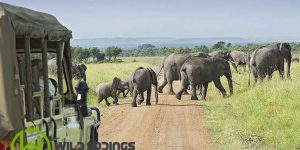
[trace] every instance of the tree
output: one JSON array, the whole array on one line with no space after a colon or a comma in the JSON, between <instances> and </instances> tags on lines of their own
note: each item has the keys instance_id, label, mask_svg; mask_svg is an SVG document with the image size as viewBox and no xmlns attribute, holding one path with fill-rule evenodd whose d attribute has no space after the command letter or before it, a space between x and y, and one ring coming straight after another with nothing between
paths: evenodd
<instances>
[{"instance_id":1,"label":"tree","mask_svg":"<svg viewBox=\"0 0 300 150\"><path fill-rule=\"evenodd\" d=\"M138 46L138 50L140 51L140 55L143 56L155 56L156 54L156 47L154 45L150 44L143 44Z\"/></svg>"},{"instance_id":2,"label":"tree","mask_svg":"<svg viewBox=\"0 0 300 150\"><path fill-rule=\"evenodd\" d=\"M79 53L79 58L82 62L83 59L86 64L87 60L90 56L90 51L89 53L88 49L83 49L85 50L81 51L80 55Z\"/></svg>"},{"instance_id":3,"label":"tree","mask_svg":"<svg viewBox=\"0 0 300 150\"><path fill-rule=\"evenodd\" d=\"M93 59L97 59L97 57L100 53L100 49L95 47L90 47L92 48L89 48L90 55Z\"/></svg>"},{"instance_id":4,"label":"tree","mask_svg":"<svg viewBox=\"0 0 300 150\"><path fill-rule=\"evenodd\" d=\"M116 59L116 57L121 54L122 50L121 48L115 46L111 46L107 48L105 52L105 54L108 58L110 61L113 56L115 61Z\"/></svg>"},{"instance_id":5,"label":"tree","mask_svg":"<svg viewBox=\"0 0 300 150\"><path fill-rule=\"evenodd\" d=\"M208 53L209 51L209 47L206 46L206 45L203 45L199 46L195 46L192 48L192 52L201 52Z\"/></svg>"},{"instance_id":6,"label":"tree","mask_svg":"<svg viewBox=\"0 0 300 150\"><path fill-rule=\"evenodd\" d=\"M221 41L217 42L217 43L213 45L213 49L220 50L224 50L225 46L226 43L224 41Z\"/></svg>"},{"instance_id":7,"label":"tree","mask_svg":"<svg viewBox=\"0 0 300 150\"><path fill-rule=\"evenodd\" d=\"M103 53L99 53L99 55L98 53L96 57L97 61L101 61L104 60L105 56L105 54Z\"/></svg>"},{"instance_id":8,"label":"tree","mask_svg":"<svg viewBox=\"0 0 300 150\"><path fill-rule=\"evenodd\" d=\"M226 47L229 48L233 45L231 43L227 43Z\"/></svg>"}]
</instances>

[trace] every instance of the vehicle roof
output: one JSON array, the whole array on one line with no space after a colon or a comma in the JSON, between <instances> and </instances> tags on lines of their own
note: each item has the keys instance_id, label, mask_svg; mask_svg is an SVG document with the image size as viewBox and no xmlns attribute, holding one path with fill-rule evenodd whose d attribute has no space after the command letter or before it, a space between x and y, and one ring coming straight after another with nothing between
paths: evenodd
<instances>
[{"instance_id":1,"label":"vehicle roof","mask_svg":"<svg viewBox=\"0 0 300 150\"><path fill-rule=\"evenodd\" d=\"M64 26L53 16L49 14L44 13L21 7L8 4L7 4L0 2L0 18L7 16L11 22L14 28L16 36L21 36L28 35L32 38L42 38L48 36L48 40L50 41L69 40L72 36L72 32Z\"/></svg>"}]
</instances>

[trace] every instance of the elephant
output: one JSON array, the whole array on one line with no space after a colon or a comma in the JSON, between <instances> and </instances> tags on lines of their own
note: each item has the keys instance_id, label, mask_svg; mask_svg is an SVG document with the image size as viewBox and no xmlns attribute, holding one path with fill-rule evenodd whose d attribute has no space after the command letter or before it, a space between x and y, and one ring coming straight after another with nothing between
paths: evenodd
<instances>
[{"instance_id":1,"label":"elephant","mask_svg":"<svg viewBox=\"0 0 300 150\"><path fill-rule=\"evenodd\" d=\"M230 54L230 55L233 60L232 65L237 72L238 72L237 69L237 68L240 64L244 69L244 71L246 71L246 67L248 64L249 68L250 71L250 65L249 67L250 61L250 55L245 53L246 52L238 51L232 51Z\"/></svg>"},{"instance_id":2,"label":"elephant","mask_svg":"<svg viewBox=\"0 0 300 150\"><path fill-rule=\"evenodd\" d=\"M220 91L224 97L226 96L226 92L222 85L219 77L224 75L227 78L230 92L230 95L234 94L233 93L232 75L231 74L230 66L229 62L221 58L217 57L202 58L200 57L193 57L184 63L184 64L181 69L181 87L180 91L176 94L176 98L180 100L183 92L189 87L187 86L191 84L192 92L191 100L198 100L198 98L196 94L196 86L201 85L203 85L202 94L202 99L206 99L207 88L209 83L209 82L213 81L215 85Z\"/></svg>"},{"instance_id":3,"label":"elephant","mask_svg":"<svg viewBox=\"0 0 300 150\"><path fill-rule=\"evenodd\" d=\"M133 86L132 103L132 107L137 107L136 99L138 94L139 94L142 96L143 96L143 92L147 91L146 105L151 105L150 99L151 97L151 89L152 91L151 85L153 85L155 92L156 105L157 103L158 105L158 94L157 87L158 83L157 80L157 76L155 72L150 68L148 68L138 67L134 72L131 78L131 81ZM137 103L141 104L141 100Z\"/></svg>"},{"instance_id":4,"label":"elephant","mask_svg":"<svg viewBox=\"0 0 300 150\"><path fill-rule=\"evenodd\" d=\"M194 55L192 56L200 57L204 58L211 57L209 54L202 52L197 52L199 53L194 53Z\"/></svg>"},{"instance_id":5,"label":"elephant","mask_svg":"<svg viewBox=\"0 0 300 150\"><path fill-rule=\"evenodd\" d=\"M173 95L175 95L175 93L173 89L173 81L179 80L180 69L186 60L192 56L188 54L177 54L173 53L166 57L165 57L162 63L162 66L158 74L162 71L163 68L164 72L164 80L162 84L158 87L158 91L159 93L163 93L163 89L168 83L169 87L169 90L168 94Z\"/></svg>"},{"instance_id":6,"label":"elephant","mask_svg":"<svg viewBox=\"0 0 300 150\"><path fill-rule=\"evenodd\" d=\"M117 90L122 88L122 84L121 86L122 81L119 78L115 77L112 82L104 83L102 83L96 86L95 90L97 97L98 103L99 103L104 99L105 99L106 105L109 106L110 104L107 99L107 98L112 97L114 99L113 103L117 105L118 103L118 97L117 99L118 94L116 93L119 91Z\"/></svg>"},{"instance_id":7,"label":"elephant","mask_svg":"<svg viewBox=\"0 0 300 150\"><path fill-rule=\"evenodd\" d=\"M82 80L86 81L86 74L87 66L83 64L78 65L74 64L72 64L71 73L72 73L72 77L75 79L79 80L84 79ZM56 75L57 73L57 62L56 58L51 58L53 59L48 60L48 65L49 73L53 75Z\"/></svg>"},{"instance_id":8,"label":"elephant","mask_svg":"<svg viewBox=\"0 0 300 150\"><path fill-rule=\"evenodd\" d=\"M231 56L229 51L223 50L218 50L220 51L215 51L208 54L209 56L214 57L219 57L224 59L228 61L231 61L229 60L233 61L232 57Z\"/></svg>"},{"instance_id":9,"label":"elephant","mask_svg":"<svg viewBox=\"0 0 300 150\"><path fill-rule=\"evenodd\" d=\"M298 62L299 64L299 58L292 58L292 60L290 61L294 62Z\"/></svg>"},{"instance_id":10,"label":"elephant","mask_svg":"<svg viewBox=\"0 0 300 150\"><path fill-rule=\"evenodd\" d=\"M121 89L120 87L118 90L118 97L120 93L123 93L123 97L127 97L127 95L130 91L129 81L125 80L127 81L123 81L123 79L120 84Z\"/></svg>"},{"instance_id":11,"label":"elephant","mask_svg":"<svg viewBox=\"0 0 300 150\"><path fill-rule=\"evenodd\" d=\"M272 77L273 72L277 70L279 71L279 74L282 79L284 78L284 59L286 60L287 64L287 78L290 78L290 74L291 56L291 46L287 43L274 43L269 45L261 47L255 50L251 55L250 65L251 67L251 71L254 77L255 83L259 78L261 81L268 75L269 79L273 78ZM249 78L249 84L250 82L250 76Z\"/></svg>"},{"instance_id":12,"label":"elephant","mask_svg":"<svg viewBox=\"0 0 300 150\"><path fill-rule=\"evenodd\" d=\"M72 64L72 68L71 69L73 78L76 79L81 80L79 79L84 79L82 80L86 81L86 72L87 68L86 65L82 64L78 65L76 64Z\"/></svg>"}]
</instances>

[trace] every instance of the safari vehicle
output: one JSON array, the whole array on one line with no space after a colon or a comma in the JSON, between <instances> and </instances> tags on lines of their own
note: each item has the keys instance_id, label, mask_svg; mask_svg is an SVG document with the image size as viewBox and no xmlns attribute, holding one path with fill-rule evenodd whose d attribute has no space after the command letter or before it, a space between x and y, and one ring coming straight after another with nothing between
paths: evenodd
<instances>
[{"instance_id":1,"label":"safari vehicle","mask_svg":"<svg viewBox=\"0 0 300 150\"><path fill-rule=\"evenodd\" d=\"M72 36L72 32L61 24L58 21L54 16L24 8L2 3L0 3L0 142L6 141L11 144L16 134L26 129L31 128L40 131L46 135L50 141L53 148L56 142L72 142L73 147L79 142L85 145L89 142L93 141L97 141L97 129L100 124L100 111L96 108L90 108L86 107L86 94L88 87L84 81L80 81L78 85L76 95L72 82L71 63L70 39ZM48 66L47 62L50 57L55 57L57 61L57 75L48 75ZM38 143L41 135L34 132L26 132L24 138L25 144L31 142ZM38 67L33 65L33 60L41 59L42 65L42 70L37 70ZM57 84L55 95L50 95L49 89L51 84ZM97 119L92 115L92 111L97 112ZM21 146L22 143L15 142L14 144ZM48 80L50 76L53 80ZM45 139L43 144L45 145Z\"/></svg>"}]
</instances>

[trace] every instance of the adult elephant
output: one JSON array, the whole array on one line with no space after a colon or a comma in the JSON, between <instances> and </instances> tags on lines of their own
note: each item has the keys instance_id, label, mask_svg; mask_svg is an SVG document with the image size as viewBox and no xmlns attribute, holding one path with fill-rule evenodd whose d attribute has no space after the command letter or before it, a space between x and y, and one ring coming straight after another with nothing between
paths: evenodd
<instances>
[{"instance_id":1,"label":"adult elephant","mask_svg":"<svg viewBox=\"0 0 300 150\"><path fill-rule=\"evenodd\" d=\"M209 56L214 57L219 57L224 59L228 61L233 61L232 57L231 56L229 51L223 50L218 50L220 51L215 51L208 54Z\"/></svg>"},{"instance_id":2,"label":"adult elephant","mask_svg":"<svg viewBox=\"0 0 300 150\"><path fill-rule=\"evenodd\" d=\"M261 81L268 75L269 79L272 78L272 75L274 71L278 70L281 78L283 79L284 77L284 59L286 60L287 64L287 78L290 78L290 74L291 56L291 46L287 43L276 43L265 46L264 46L257 49L251 54L251 58L250 62L251 70L255 80L256 83L259 78Z\"/></svg>"},{"instance_id":3,"label":"adult elephant","mask_svg":"<svg viewBox=\"0 0 300 150\"><path fill-rule=\"evenodd\" d=\"M199 85L203 85L202 94L202 99L206 99L206 95L208 84L213 81L215 85L220 91L224 97L226 96L226 92L222 85L219 77L225 75L228 81L231 96L233 93L232 77L230 68L230 64L225 60L221 58L217 57L204 58L198 57L193 57L184 63L184 64L181 69L181 90L176 94L176 98L180 100L183 92L187 89L190 84L192 89L192 94L191 99L194 100L198 100L198 98L196 94L196 87Z\"/></svg>"},{"instance_id":4,"label":"adult elephant","mask_svg":"<svg viewBox=\"0 0 300 150\"><path fill-rule=\"evenodd\" d=\"M151 97L151 89L152 91L151 85L153 85L155 90L155 94L156 104L158 103L158 99L157 86L158 85L156 73L150 68L148 68L138 67L134 72L131 78L131 80L133 88L133 92L132 97L133 97L132 102L132 107L137 107L136 99L138 94L142 95L143 93L143 92L147 91L146 105L151 105L150 99ZM137 103L141 104L141 100Z\"/></svg>"},{"instance_id":5,"label":"adult elephant","mask_svg":"<svg viewBox=\"0 0 300 150\"><path fill-rule=\"evenodd\" d=\"M114 99L113 103L117 105L118 103L118 93L117 93L119 89L123 88L122 86L122 82L119 78L115 77L112 82L104 83L102 83L96 86L95 90L97 97L98 103L102 102L104 98L107 106L111 105L110 104L107 99L110 97L112 97Z\"/></svg>"},{"instance_id":6,"label":"adult elephant","mask_svg":"<svg viewBox=\"0 0 300 150\"><path fill-rule=\"evenodd\" d=\"M71 70L72 76L73 78L78 80L83 79L85 82L86 80L86 74L87 66L83 64L78 65L76 64L72 64L72 66ZM48 61L48 65L49 73L53 75L56 75L57 73L57 62L56 58L54 58L49 60Z\"/></svg>"},{"instance_id":7,"label":"adult elephant","mask_svg":"<svg viewBox=\"0 0 300 150\"><path fill-rule=\"evenodd\" d=\"M163 59L162 66L159 72L161 72L162 68L164 71L164 80L162 84L158 87L158 91L159 93L163 93L163 89L168 83L169 87L169 92L167 92L171 95L175 95L172 84L173 84L173 81L179 80L180 69L186 60L191 57L189 54L177 54L173 53Z\"/></svg>"},{"instance_id":8,"label":"adult elephant","mask_svg":"<svg viewBox=\"0 0 300 150\"><path fill-rule=\"evenodd\" d=\"M240 51L232 51L230 54L231 57L233 61L232 63L231 61L232 65L237 72L237 68L240 64L244 69L244 71L246 71L246 67L248 64L249 68L250 71L250 65L249 67L250 61L250 55L244 52Z\"/></svg>"}]
</instances>

